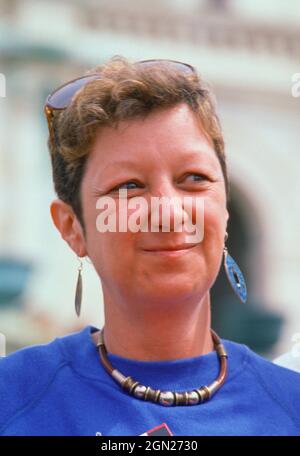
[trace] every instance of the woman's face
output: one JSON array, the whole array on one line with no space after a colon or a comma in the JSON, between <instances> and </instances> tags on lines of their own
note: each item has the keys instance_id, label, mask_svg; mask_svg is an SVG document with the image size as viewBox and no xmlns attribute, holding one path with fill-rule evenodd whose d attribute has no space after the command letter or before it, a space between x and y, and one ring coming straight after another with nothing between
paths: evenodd
<instances>
[{"instance_id":1,"label":"woman's face","mask_svg":"<svg viewBox=\"0 0 300 456\"><path fill-rule=\"evenodd\" d=\"M203 296L215 281L221 264L228 213L226 207L225 185L221 167L211 142L203 132L195 115L186 104L182 103L172 108L156 111L143 119L137 119L121 122L116 129L109 127L103 128L99 131L88 159L81 189L83 216L86 227L86 239L81 238L86 254L90 257L101 280L104 294L112 299L119 297L131 299L141 305L179 301ZM110 197L116 206L116 224L125 214L124 208L133 197L143 197L148 203L147 217L151 220L151 197L179 198L185 220L184 197L192 198L192 222L196 223L196 200L201 199L204 203L204 215L203 238L192 248L187 249L182 253L162 255L148 251L169 245L186 244L187 231L175 232L173 223L176 210L170 212L170 230L164 233L160 225L156 231L131 231L99 232L96 222L101 210L96 207L97 200L103 196ZM127 190L127 199L122 201L122 210L119 214L120 198L118 192L119 188ZM134 209L127 209L127 218L134 213Z\"/></svg>"}]
</instances>

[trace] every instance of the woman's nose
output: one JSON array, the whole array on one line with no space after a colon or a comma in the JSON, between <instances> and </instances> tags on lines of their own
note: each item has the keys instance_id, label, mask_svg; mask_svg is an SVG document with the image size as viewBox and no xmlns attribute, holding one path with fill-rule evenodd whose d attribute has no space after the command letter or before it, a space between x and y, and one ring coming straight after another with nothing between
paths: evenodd
<instances>
[{"instance_id":1,"label":"woman's nose","mask_svg":"<svg viewBox=\"0 0 300 456\"><path fill-rule=\"evenodd\" d=\"M181 231L183 224L187 222L188 216L184 209L184 205L183 196L178 194L171 183L161 183L158 188L151 192L149 216L151 216L151 230L156 231Z\"/></svg>"}]
</instances>

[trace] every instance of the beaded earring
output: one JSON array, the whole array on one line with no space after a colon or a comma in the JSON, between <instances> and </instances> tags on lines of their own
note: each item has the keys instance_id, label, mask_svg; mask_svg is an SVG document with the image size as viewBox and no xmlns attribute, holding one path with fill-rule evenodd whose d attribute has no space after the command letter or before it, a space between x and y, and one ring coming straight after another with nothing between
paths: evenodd
<instances>
[{"instance_id":1,"label":"beaded earring","mask_svg":"<svg viewBox=\"0 0 300 456\"><path fill-rule=\"evenodd\" d=\"M227 277L230 284L233 290L241 302L245 303L247 299L247 292L246 283L243 275L239 267L232 257L229 254L226 246L225 245L223 250L224 254L224 265ZM228 233L226 231L225 243L228 238Z\"/></svg>"}]
</instances>

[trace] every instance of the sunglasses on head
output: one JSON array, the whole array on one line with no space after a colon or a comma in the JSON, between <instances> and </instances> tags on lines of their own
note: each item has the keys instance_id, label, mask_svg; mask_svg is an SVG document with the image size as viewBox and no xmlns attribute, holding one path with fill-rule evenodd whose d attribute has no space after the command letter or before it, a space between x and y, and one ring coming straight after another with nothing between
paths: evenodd
<instances>
[{"instance_id":1,"label":"sunglasses on head","mask_svg":"<svg viewBox=\"0 0 300 456\"><path fill-rule=\"evenodd\" d=\"M54 140L53 121L53 112L59 110L63 110L68 107L77 91L90 82L97 79L101 79L101 73L96 73L79 77L68 82L60 86L48 95L44 107L44 112L47 119L49 132L51 140ZM136 62L135 65L152 66L157 66L161 65L174 66L175 69L180 70L186 73L195 73L194 67L186 63L173 60L161 59L153 59L149 60L144 60Z\"/></svg>"}]
</instances>

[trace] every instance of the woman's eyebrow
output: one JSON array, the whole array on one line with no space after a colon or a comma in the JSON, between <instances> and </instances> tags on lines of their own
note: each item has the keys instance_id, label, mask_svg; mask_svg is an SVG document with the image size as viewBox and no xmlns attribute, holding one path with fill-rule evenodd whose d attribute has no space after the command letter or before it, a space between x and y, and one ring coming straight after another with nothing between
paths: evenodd
<instances>
[{"instance_id":1,"label":"woman's eyebrow","mask_svg":"<svg viewBox=\"0 0 300 456\"><path fill-rule=\"evenodd\" d=\"M183 154L179 157L183 160L187 160L187 159L191 160L209 158L214 158L212 153L207 151L204 149L195 150L189 151Z\"/></svg>"},{"instance_id":2,"label":"woman's eyebrow","mask_svg":"<svg viewBox=\"0 0 300 456\"><path fill-rule=\"evenodd\" d=\"M96 181L97 180L102 179L103 176L107 176L109 168L110 169L114 170L121 169L133 169L140 170L141 166L140 162L133 161L128 159L129 160L120 159L122 160L115 160L111 162L110 162L102 167L102 166L97 167L95 176L94 176Z\"/></svg>"},{"instance_id":3,"label":"woman's eyebrow","mask_svg":"<svg viewBox=\"0 0 300 456\"><path fill-rule=\"evenodd\" d=\"M108 168L113 167L118 167L125 168L123 167L131 168L129 167L138 168L141 166L141 163L130 160L116 160L109 163L101 169L101 172L103 172L107 170Z\"/></svg>"},{"instance_id":4,"label":"woman's eyebrow","mask_svg":"<svg viewBox=\"0 0 300 456\"><path fill-rule=\"evenodd\" d=\"M127 169L131 168L140 169L141 165L141 161L139 161L120 159L122 160L115 160L100 168L99 171L99 175L106 172L110 168L127 168ZM178 156L179 160L185 163L187 160L191 160L207 158L213 158L212 154L211 154L206 151L201 149L202 150L195 150L184 153ZM198 163L201 164L201 162Z\"/></svg>"}]
</instances>

